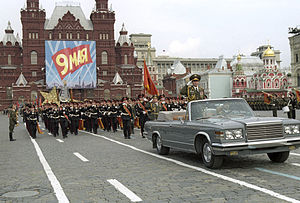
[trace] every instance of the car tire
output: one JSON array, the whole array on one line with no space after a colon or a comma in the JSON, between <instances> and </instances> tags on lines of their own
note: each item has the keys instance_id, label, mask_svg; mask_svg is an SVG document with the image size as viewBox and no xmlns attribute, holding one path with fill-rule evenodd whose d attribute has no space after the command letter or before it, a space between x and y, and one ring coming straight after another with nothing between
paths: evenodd
<instances>
[{"instance_id":1,"label":"car tire","mask_svg":"<svg viewBox=\"0 0 300 203\"><path fill-rule=\"evenodd\" d=\"M204 165L209 168L216 169L221 167L222 166L224 157L222 156L217 156L213 154L212 146L211 145L208 141L209 140L205 139L202 144L201 150L202 148L201 154Z\"/></svg>"},{"instance_id":2,"label":"car tire","mask_svg":"<svg viewBox=\"0 0 300 203\"><path fill-rule=\"evenodd\" d=\"M163 155L168 155L170 150L170 148L168 147L163 146L162 143L161 137L157 135L156 137L155 144L156 142L156 147L158 154Z\"/></svg>"},{"instance_id":3,"label":"car tire","mask_svg":"<svg viewBox=\"0 0 300 203\"><path fill-rule=\"evenodd\" d=\"M284 151L286 152L279 152L271 153L267 153L268 156L271 161L278 163L282 163L286 161L288 159L289 155L290 152L288 151Z\"/></svg>"}]
</instances>

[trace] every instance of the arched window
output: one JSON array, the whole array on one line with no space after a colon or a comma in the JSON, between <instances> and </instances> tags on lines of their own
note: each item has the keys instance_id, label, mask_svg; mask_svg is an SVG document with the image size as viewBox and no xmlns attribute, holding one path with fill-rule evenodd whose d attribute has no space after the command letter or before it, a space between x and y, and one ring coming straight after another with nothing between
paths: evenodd
<instances>
[{"instance_id":1,"label":"arched window","mask_svg":"<svg viewBox=\"0 0 300 203\"><path fill-rule=\"evenodd\" d=\"M31 63L32 65L36 65L37 63L38 55L36 51L32 51L31 54Z\"/></svg>"},{"instance_id":2,"label":"arched window","mask_svg":"<svg viewBox=\"0 0 300 203\"><path fill-rule=\"evenodd\" d=\"M103 63L100 63L105 65L108 64L108 55L106 51L103 51L101 54L101 62Z\"/></svg>"},{"instance_id":3,"label":"arched window","mask_svg":"<svg viewBox=\"0 0 300 203\"><path fill-rule=\"evenodd\" d=\"M61 39L62 37L62 33L59 33L59 34L58 38Z\"/></svg>"},{"instance_id":4,"label":"arched window","mask_svg":"<svg viewBox=\"0 0 300 203\"><path fill-rule=\"evenodd\" d=\"M124 55L124 64L127 65L128 63L128 56L126 55Z\"/></svg>"},{"instance_id":5,"label":"arched window","mask_svg":"<svg viewBox=\"0 0 300 203\"><path fill-rule=\"evenodd\" d=\"M49 39L52 40L52 32L50 32L49 35Z\"/></svg>"},{"instance_id":6,"label":"arched window","mask_svg":"<svg viewBox=\"0 0 300 203\"><path fill-rule=\"evenodd\" d=\"M236 81L236 86L239 86L239 80Z\"/></svg>"},{"instance_id":7,"label":"arched window","mask_svg":"<svg viewBox=\"0 0 300 203\"><path fill-rule=\"evenodd\" d=\"M77 35L77 39L80 39L80 33L78 31Z\"/></svg>"}]
</instances>

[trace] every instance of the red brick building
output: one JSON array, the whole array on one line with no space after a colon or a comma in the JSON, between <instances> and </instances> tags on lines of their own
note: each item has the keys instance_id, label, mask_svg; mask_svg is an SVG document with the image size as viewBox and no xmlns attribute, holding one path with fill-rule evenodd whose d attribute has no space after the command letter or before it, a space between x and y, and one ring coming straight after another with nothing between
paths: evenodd
<instances>
[{"instance_id":1,"label":"red brick building","mask_svg":"<svg viewBox=\"0 0 300 203\"><path fill-rule=\"evenodd\" d=\"M5 37L0 43L0 79L3 81L0 86L0 109L4 108L13 101L21 103L28 101L33 101L40 96L39 91L46 91L45 76L45 41L49 40L60 41L83 41L87 40L96 41L97 81L98 79L97 88L93 89L73 90L74 97L78 99L103 99L120 98L124 96L135 97L142 91L142 70L136 66L136 61L134 57L134 47L127 35L128 34L123 24L119 39L116 44L114 34L115 12L108 8L108 0L95 0L96 6L90 15L90 19L86 18L80 6L81 5L56 5L51 17L46 20L46 11L40 8L39 0L27 0L26 8L21 9L21 18L23 34L22 42L14 34L10 24L5 31ZM122 79L122 83L112 83L117 72Z\"/></svg>"}]
</instances>

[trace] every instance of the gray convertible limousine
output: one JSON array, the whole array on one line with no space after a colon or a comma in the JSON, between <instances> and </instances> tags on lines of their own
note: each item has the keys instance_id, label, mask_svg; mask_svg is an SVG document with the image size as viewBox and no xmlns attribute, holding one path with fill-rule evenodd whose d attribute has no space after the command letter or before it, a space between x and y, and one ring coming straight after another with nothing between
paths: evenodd
<instances>
[{"instance_id":1,"label":"gray convertible limousine","mask_svg":"<svg viewBox=\"0 0 300 203\"><path fill-rule=\"evenodd\" d=\"M224 156L257 154L266 153L272 162L283 162L287 160L289 156L289 152L300 146L300 121L291 119L272 117L256 117L254 113L248 104L244 99L228 98L230 99L216 99L202 100L189 102L186 111L168 112L160 112L157 121L148 121L145 125L145 134L148 139L152 141L154 148L157 148L158 153L162 155L168 154L171 148L194 152L201 155L205 166L211 168L220 168L223 162Z\"/></svg>"}]
</instances>

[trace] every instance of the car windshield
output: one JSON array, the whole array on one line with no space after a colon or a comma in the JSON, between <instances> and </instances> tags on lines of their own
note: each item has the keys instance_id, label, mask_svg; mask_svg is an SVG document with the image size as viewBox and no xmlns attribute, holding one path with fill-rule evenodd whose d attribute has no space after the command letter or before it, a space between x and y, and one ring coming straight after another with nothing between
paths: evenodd
<instances>
[{"instance_id":1,"label":"car windshield","mask_svg":"<svg viewBox=\"0 0 300 203\"><path fill-rule=\"evenodd\" d=\"M249 117L253 117L254 115L253 111L252 110L246 101L242 99L233 99L229 100L206 100L194 102L191 105L191 118L192 120L196 120L212 118L230 118Z\"/></svg>"}]
</instances>

